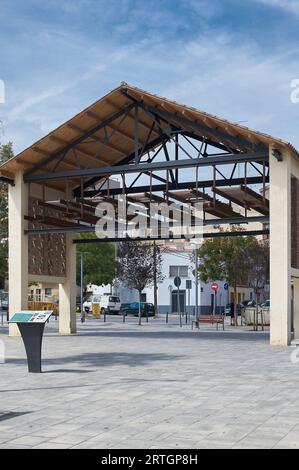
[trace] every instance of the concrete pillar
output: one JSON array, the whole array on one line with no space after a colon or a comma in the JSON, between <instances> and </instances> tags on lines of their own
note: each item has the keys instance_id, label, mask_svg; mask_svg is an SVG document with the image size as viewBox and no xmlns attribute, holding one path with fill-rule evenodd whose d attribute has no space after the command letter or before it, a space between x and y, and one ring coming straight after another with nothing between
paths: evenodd
<instances>
[{"instance_id":1,"label":"concrete pillar","mask_svg":"<svg viewBox=\"0 0 299 470\"><path fill-rule=\"evenodd\" d=\"M72 242L73 238L72 234L66 234L66 279L63 284L59 284L59 333L67 335L72 333L76 333L76 247Z\"/></svg>"},{"instance_id":2,"label":"concrete pillar","mask_svg":"<svg viewBox=\"0 0 299 470\"><path fill-rule=\"evenodd\" d=\"M28 294L28 236L24 235L24 231L27 227L27 221L24 220L24 215L27 214L28 206L28 185L23 183L23 171L19 170L15 175L15 186L9 186L8 192L9 212L9 302L9 316L12 317L14 313L23 310L27 310ZM9 324L9 336L19 336L19 331L17 325Z\"/></svg>"},{"instance_id":3,"label":"concrete pillar","mask_svg":"<svg viewBox=\"0 0 299 470\"><path fill-rule=\"evenodd\" d=\"M283 154L283 161L278 161L272 154L272 148L270 148L269 162L270 166L270 306L270 341L271 345L287 346L291 340L291 239L290 235L291 231L291 215L290 186L291 182L290 169L290 156L286 153Z\"/></svg>"},{"instance_id":4,"label":"concrete pillar","mask_svg":"<svg viewBox=\"0 0 299 470\"><path fill-rule=\"evenodd\" d=\"M294 332L294 338L295 340L299 340L299 278L295 277L293 279L293 312L294 318L293 316Z\"/></svg>"}]
</instances>

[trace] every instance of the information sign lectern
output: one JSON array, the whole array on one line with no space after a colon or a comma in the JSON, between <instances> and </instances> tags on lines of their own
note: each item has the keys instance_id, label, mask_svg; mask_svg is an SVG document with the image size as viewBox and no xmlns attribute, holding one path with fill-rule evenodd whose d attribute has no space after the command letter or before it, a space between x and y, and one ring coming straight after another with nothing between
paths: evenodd
<instances>
[{"instance_id":1,"label":"information sign lectern","mask_svg":"<svg viewBox=\"0 0 299 470\"><path fill-rule=\"evenodd\" d=\"M26 351L28 367L28 372L41 373L41 358L42 340L45 324L49 319L53 312L54 311L22 311L14 314L8 323L16 323L20 331Z\"/></svg>"}]
</instances>

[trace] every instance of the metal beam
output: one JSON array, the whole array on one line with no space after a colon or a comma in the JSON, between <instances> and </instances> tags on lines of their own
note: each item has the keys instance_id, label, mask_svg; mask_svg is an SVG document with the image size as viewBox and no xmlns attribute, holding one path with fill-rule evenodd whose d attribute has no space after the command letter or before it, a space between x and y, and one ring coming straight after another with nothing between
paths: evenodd
<instances>
[{"instance_id":1,"label":"metal beam","mask_svg":"<svg viewBox=\"0 0 299 470\"><path fill-rule=\"evenodd\" d=\"M181 132L180 128L173 127L175 138L180 133L203 143L204 142L208 145L213 147L227 152L227 147L219 143L214 142L204 137L199 136L191 132L183 131ZM139 159L147 152L154 149L163 142L164 139L166 141L170 138L166 134L162 133L160 137L156 138L149 142L146 141L141 150L140 149ZM134 151L119 162L115 165L120 165L134 161L135 157L135 151ZM94 177L83 183L84 189L100 181L100 177ZM82 188L78 187L73 190L74 195L78 196L81 189ZM147 141L152 130L151 129L148 136ZM236 152L236 154L240 152Z\"/></svg>"},{"instance_id":2,"label":"metal beam","mask_svg":"<svg viewBox=\"0 0 299 470\"><path fill-rule=\"evenodd\" d=\"M114 114L109 118L103 121L85 133L81 136L70 143L63 148L56 152L51 155L43 161L40 162L36 165L29 171L24 174L24 181L27 176L31 175L46 165L51 161L59 157L63 152L67 152L75 146L79 144L87 138L91 136L96 132L100 130L110 123L117 119L128 112L135 107L134 102L118 112Z\"/></svg>"},{"instance_id":3,"label":"metal beam","mask_svg":"<svg viewBox=\"0 0 299 470\"><path fill-rule=\"evenodd\" d=\"M196 186L196 181L189 181L185 182L179 182L178 184L168 183L168 191L175 190L183 190L197 187ZM216 187L233 186L238 186L244 183L244 178L232 178L228 180L215 180ZM142 185L134 187L126 187L126 194L135 194L142 193L150 191L150 185ZM103 189L104 190L92 190L83 192L84 197L95 197L96 195L103 196L107 195L107 190ZM247 185L254 184L263 184L263 179L260 175L255 177L247 177ZM211 188L213 185L213 180L198 181L198 188ZM166 183L162 184L152 185L152 192L158 192L165 191L166 187ZM123 193L122 188L110 188L110 195L118 195ZM269 176L264 179L267 184L269 181Z\"/></svg>"},{"instance_id":4,"label":"metal beam","mask_svg":"<svg viewBox=\"0 0 299 470\"><path fill-rule=\"evenodd\" d=\"M269 217L265 216L254 216L252 217L226 218L227 219L207 219L203 221L203 226L229 225L236 225L252 223L257 223L255 222L264 223L269 223ZM77 227L71 226L66 226L57 228L47 227L49 228L28 229L24 231L25 234L30 235L37 235L53 233L61 233L76 232L74 233L88 232L92 233L95 232L95 227L78 225ZM220 232L225 234L231 232ZM108 241L110 239L105 239Z\"/></svg>"},{"instance_id":5,"label":"metal beam","mask_svg":"<svg viewBox=\"0 0 299 470\"><path fill-rule=\"evenodd\" d=\"M14 184L14 180L3 176L0 176L0 183L10 184L10 185L14 186L15 182Z\"/></svg>"},{"instance_id":6,"label":"metal beam","mask_svg":"<svg viewBox=\"0 0 299 470\"><path fill-rule=\"evenodd\" d=\"M228 141L232 143L237 146L237 148L243 147L252 149L257 148L252 143L241 137L236 137L203 124L189 119L183 116L165 110L155 106L147 105L139 101L135 98L129 94L127 90L122 90L122 93L127 97L131 99L133 103L138 103L138 105L146 111L157 115L169 121L174 121L179 124L182 124L186 126L214 137L222 142Z\"/></svg>"},{"instance_id":7,"label":"metal beam","mask_svg":"<svg viewBox=\"0 0 299 470\"><path fill-rule=\"evenodd\" d=\"M149 241L173 241L183 239L190 241L192 243L192 239L202 238L206 239L207 238L231 237L238 236L254 236L269 235L269 229L263 230L238 231L224 232L214 232L197 234L197 236L189 238L183 235L180 237L170 237L166 238L158 237L149 238L151 237L127 238L122 237L111 239L105 238L83 239L77 239L73 240L73 244L94 243L114 243L112 242L118 243L124 241L130 242Z\"/></svg>"},{"instance_id":8,"label":"metal beam","mask_svg":"<svg viewBox=\"0 0 299 470\"><path fill-rule=\"evenodd\" d=\"M145 171L158 171L167 169L184 168L190 168L198 166L227 165L226 164L247 162L252 160L257 161L264 161L268 159L269 155L267 151L261 151L259 152L241 153L237 155L235 154L231 154L220 156L208 157L197 159L190 159L145 163L121 165L116 165L108 167L104 167L83 169L76 169L68 171L63 171L54 173L48 172L36 175L32 174L28 174L24 175L24 182L55 180L71 178L94 176L103 177L101 176L134 173Z\"/></svg>"},{"instance_id":9,"label":"metal beam","mask_svg":"<svg viewBox=\"0 0 299 470\"><path fill-rule=\"evenodd\" d=\"M150 150L152 150L158 146L161 142L161 138L159 137L153 140L144 146L142 153L143 154L144 154ZM128 163L131 161L134 161L135 157L135 151L134 151L119 162L114 166L117 167L120 165ZM84 189L87 188L92 185L97 183L101 178L98 177L100 176L95 176L87 180L83 185ZM73 191L74 196L78 196L80 193L81 187L76 187ZM140 159L142 157L141 153L140 155Z\"/></svg>"}]
</instances>

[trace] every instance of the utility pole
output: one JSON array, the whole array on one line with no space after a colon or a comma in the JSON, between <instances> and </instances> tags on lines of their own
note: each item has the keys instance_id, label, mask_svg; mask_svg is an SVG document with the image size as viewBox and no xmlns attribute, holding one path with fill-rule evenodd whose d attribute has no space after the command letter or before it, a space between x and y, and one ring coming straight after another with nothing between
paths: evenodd
<instances>
[{"instance_id":1,"label":"utility pole","mask_svg":"<svg viewBox=\"0 0 299 470\"><path fill-rule=\"evenodd\" d=\"M198 314L198 251L196 245L195 247L195 314L196 318Z\"/></svg>"},{"instance_id":2,"label":"utility pole","mask_svg":"<svg viewBox=\"0 0 299 470\"><path fill-rule=\"evenodd\" d=\"M84 323L85 321L85 313L83 310L83 291L84 287L83 283L84 275L84 255L87 253L85 252L80 252L80 291L81 315L81 322Z\"/></svg>"},{"instance_id":3,"label":"utility pole","mask_svg":"<svg viewBox=\"0 0 299 470\"><path fill-rule=\"evenodd\" d=\"M85 316L83 312L83 281L84 263L84 254L82 251L80 254L80 282L81 306L81 322L83 323L85 320Z\"/></svg>"},{"instance_id":4,"label":"utility pole","mask_svg":"<svg viewBox=\"0 0 299 470\"><path fill-rule=\"evenodd\" d=\"M153 251L154 261L154 306L155 316L158 316L157 305L157 248L155 240L154 243Z\"/></svg>"}]
</instances>

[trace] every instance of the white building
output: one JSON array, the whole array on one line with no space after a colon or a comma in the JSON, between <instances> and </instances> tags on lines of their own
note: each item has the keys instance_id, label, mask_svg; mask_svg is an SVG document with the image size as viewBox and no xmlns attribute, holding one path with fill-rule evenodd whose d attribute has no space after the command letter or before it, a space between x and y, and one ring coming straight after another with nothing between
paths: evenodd
<instances>
[{"instance_id":1,"label":"white building","mask_svg":"<svg viewBox=\"0 0 299 470\"><path fill-rule=\"evenodd\" d=\"M195 269L194 262L192 258L192 252L186 250L181 247L176 249L174 247L170 249L162 249L162 271L164 278L163 282L158 285L158 291L157 296L159 313L174 312L178 312L178 295L181 312L186 311L191 313L195 312L196 304L196 294ZM211 313L214 307L215 295L211 287L211 283L205 283L199 280L198 283L198 309L199 313ZM233 300L233 291L230 287L227 291L224 287L225 281L217 281L218 287L216 298L216 312L223 311L227 303ZM138 301L138 292L122 285L114 287L114 293L120 296L121 302L129 302ZM253 298L253 290L243 286L238 286L237 291L237 303ZM154 288L145 288L142 294L142 301L154 303ZM175 276L179 276L181 280L181 284L178 290L174 283Z\"/></svg>"}]
</instances>

